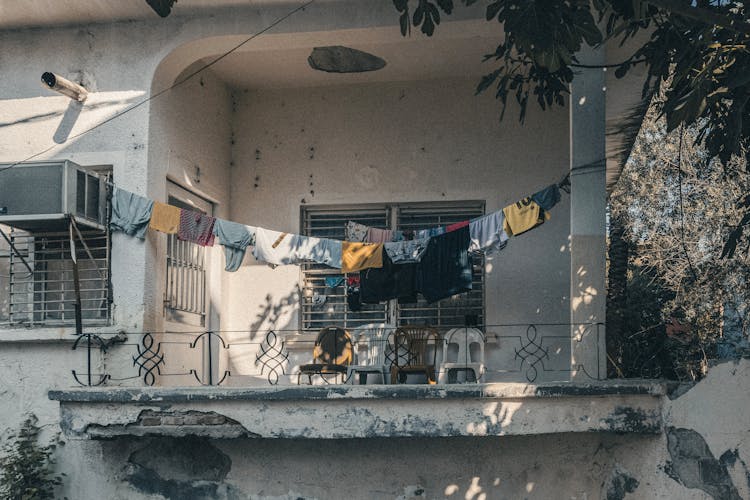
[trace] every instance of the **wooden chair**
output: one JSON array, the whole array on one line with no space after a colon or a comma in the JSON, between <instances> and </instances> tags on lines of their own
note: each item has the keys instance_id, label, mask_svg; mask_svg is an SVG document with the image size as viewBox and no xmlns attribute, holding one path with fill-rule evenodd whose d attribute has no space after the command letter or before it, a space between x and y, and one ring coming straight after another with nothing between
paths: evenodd
<instances>
[{"instance_id":1,"label":"wooden chair","mask_svg":"<svg viewBox=\"0 0 750 500\"><path fill-rule=\"evenodd\" d=\"M393 340L391 374L391 384L404 383L409 373L417 373L426 375L428 384L436 384L435 373L436 358L440 336L435 328L423 326L401 326L393 333ZM432 343L432 352L428 355L428 345Z\"/></svg>"},{"instance_id":2,"label":"wooden chair","mask_svg":"<svg viewBox=\"0 0 750 500\"><path fill-rule=\"evenodd\" d=\"M298 374L298 386L302 375L307 375L309 384L312 385L312 376L318 374L327 383L326 375L334 375L335 382L340 374L345 380L348 365L352 364L354 352L350 334L342 328L336 327L326 327L320 331L315 342L313 352L313 363L301 365Z\"/></svg>"}]
</instances>

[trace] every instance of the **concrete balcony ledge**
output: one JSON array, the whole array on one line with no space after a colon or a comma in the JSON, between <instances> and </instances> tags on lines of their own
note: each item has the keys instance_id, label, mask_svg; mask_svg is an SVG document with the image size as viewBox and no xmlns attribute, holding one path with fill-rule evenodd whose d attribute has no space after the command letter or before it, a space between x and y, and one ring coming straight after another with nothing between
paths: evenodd
<instances>
[{"instance_id":1,"label":"concrete balcony ledge","mask_svg":"<svg viewBox=\"0 0 750 500\"><path fill-rule=\"evenodd\" d=\"M194 435L215 438L255 437L260 438L368 438L391 437L502 436L581 432L660 433L662 426L662 401L666 391L663 384L655 382L610 381L596 384L547 384L535 385L512 383L450 385L312 386L245 388L202 387L94 388L49 391L49 398L60 402L61 428L69 438L106 439L121 436L183 436Z\"/></svg>"}]
</instances>

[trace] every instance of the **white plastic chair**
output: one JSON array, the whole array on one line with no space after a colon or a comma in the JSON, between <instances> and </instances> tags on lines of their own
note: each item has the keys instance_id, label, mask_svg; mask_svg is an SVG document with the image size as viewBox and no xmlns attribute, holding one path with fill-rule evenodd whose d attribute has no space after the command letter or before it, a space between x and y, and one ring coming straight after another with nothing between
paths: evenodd
<instances>
[{"instance_id":1,"label":"white plastic chair","mask_svg":"<svg viewBox=\"0 0 750 500\"><path fill-rule=\"evenodd\" d=\"M385 366L385 359L386 345L388 338L386 325L381 323L372 323L353 328L351 331L355 348L355 364L349 365L347 373L347 380L352 384L366 384L369 373L380 375L381 379L380 382L385 384L386 378L386 371L390 368ZM358 374L358 380L355 380L354 374Z\"/></svg>"},{"instance_id":2,"label":"white plastic chair","mask_svg":"<svg viewBox=\"0 0 750 500\"><path fill-rule=\"evenodd\" d=\"M474 381L479 382L482 378L484 374L484 350L485 338L481 331L475 328L455 328L446 333L443 348L443 356L438 379L438 383L443 384L449 383L451 371L456 372L462 371L467 373L472 372L474 376ZM458 353L455 361L449 360L449 347L452 345L458 345ZM479 354L478 359L472 359L471 352L471 346L476 343L479 348Z\"/></svg>"}]
</instances>

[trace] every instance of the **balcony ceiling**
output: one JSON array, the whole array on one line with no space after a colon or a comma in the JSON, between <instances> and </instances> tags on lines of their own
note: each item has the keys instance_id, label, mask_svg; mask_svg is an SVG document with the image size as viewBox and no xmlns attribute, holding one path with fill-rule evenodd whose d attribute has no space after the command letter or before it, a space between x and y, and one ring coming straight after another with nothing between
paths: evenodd
<instances>
[{"instance_id":1,"label":"balcony ceiling","mask_svg":"<svg viewBox=\"0 0 750 500\"><path fill-rule=\"evenodd\" d=\"M482 63L482 55L494 51L498 38L484 35L459 38L437 36L432 38L416 37L401 39L400 34L390 32L390 43L366 42L344 43L322 40L307 46L281 50L257 50L234 53L221 60L210 69L231 87L240 89L308 87L401 81L432 80L461 77L476 79L495 68L491 62ZM330 73L312 69L308 63L308 59L314 47L329 45L343 45L378 56L386 61L385 67L379 70L359 73ZM217 56L204 57L204 62L208 62Z\"/></svg>"}]
</instances>

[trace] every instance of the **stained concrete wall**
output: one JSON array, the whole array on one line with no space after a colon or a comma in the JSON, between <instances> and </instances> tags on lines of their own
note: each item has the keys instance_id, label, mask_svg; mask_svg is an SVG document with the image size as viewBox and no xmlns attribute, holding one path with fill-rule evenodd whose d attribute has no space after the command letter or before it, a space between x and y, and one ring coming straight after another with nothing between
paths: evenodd
<instances>
[{"instance_id":1,"label":"stained concrete wall","mask_svg":"<svg viewBox=\"0 0 750 500\"><path fill-rule=\"evenodd\" d=\"M568 169L568 115L566 109L543 112L531 106L524 125L514 119L498 120L498 104L491 95L474 96L475 80L449 80L270 90L239 90L235 92L234 137L230 218L236 221L288 232L300 232L300 210L304 205L469 200L485 200L487 213L497 210L562 177ZM569 198L565 197L542 228L512 240L504 251L486 259L486 324L541 323L568 323L570 306L569 237ZM222 306L223 327L230 331L272 328L299 329L298 287L301 271L294 265L272 269L248 256L238 272L223 275L225 302ZM496 364L495 368L515 366L515 360L502 358L509 352L508 345L492 345L487 352L488 364ZM229 356L227 367L239 376L244 369ZM568 353L568 343L556 347L548 337L548 347ZM279 308L272 318L263 315L269 305ZM231 341L243 340L242 333L229 333ZM518 111L510 107L509 118ZM247 359L248 353L241 352L240 359ZM521 376L515 373L504 378Z\"/></svg>"},{"instance_id":2,"label":"stained concrete wall","mask_svg":"<svg viewBox=\"0 0 750 500\"><path fill-rule=\"evenodd\" d=\"M249 497L390 498L406 497L491 498L547 498L556 496L579 498L663 498L731 498L734 491L747 498L748 429L747 412L748 362L713 367L706 380L666 406L667 435L656 438L625 436L548 436L487 439L442 439L286 442L255 440L202 443L130 439L111 442L69 442L58 452L59 468L69 474L59 495L71 498ZM152 131L150 102L78 139L74 136L169 84L197 59L217 53L226 43L198 50L190 43L203 38L254 33L290 8L286 2L217 11L213 18L176 18L0 32L0 69L0 162L21 160L55 143L60 145L37 158L69 158L84 165L112 164L116 182L123 187L158 199L164 196L164 165L171 169L168 144L157 145L166 130ZM49 437L58 427L57 406L46 399L46 389L71 386L70 371L82 369L83 354L72 350L63 330L2 332L0 350L3 438L17 426L26 412L36 412ZM153 278L159 250L153 245L115 234L113 250L116 328L141 330L150 317L143 312L161 299ZM306 16L293 19L276 29L276 33L321 31L343 26L358 28L390 26L397 37L392 1L374 1L366 16L326 1L327 9L311 9ZM486 137L510 127L506 144L545 144L543 136L527 137L510 119L477 132L499 162L489 163L489 158L466 157L496 182L513 177L513 189L501 189L510 198L524 194L548 178L506 176L504 170L489 170L508 157ZM92 91L83 108L39 88L38 78L47 69L81 81ZM294 226L298 214L290 202L279 215L279 226L269 214L269 227ZM290 283L297 277L296 271L265 270L257 277ZM455 117L432 110L429 115L445 121L434 125L446 132L442 138L464 133L443 123ZM462 182L444 186L450 196L460 200L469 189ZM558 115L532 116L529 122L533 128L548 119L552 125L565 123ZM282 96L269 94L269 103L255 103L265 114L276 110ZM523 160L507 163L514 173L540 165ZM386 102L394 100L396 86L382 86L378 92ZM448 148L435 138L425 136L425 144L437 153ZM423 97L406 95L412 118ZM430 163L407 151L410 162L423 169ZM426 95L445 96L444 89L425 86ZM295 146L305 151L308 137L294 136ZM476 111L484 122L493 106ZM409 128L414 140L422 138L418 128ZM164 69L163 80L153 81L158 68ZM201 89L190 88L187 95L200 96ZM257 96L239 97L249 106ZM211 99L226 91L214 86ZM180 52L178 59L165 60L172 52ZM295 195L302 188L292 186L288 194ZM216 193L228 187L211 184ZM454 82L449 87L460 91L461 83ZM352 121L362 130L364 119ZM330 167L315 164L321 172ZM556 140L549 147L562 147Z\"/></svg>"},{"instance_id":3,"label":"stained concrete wall","mask_svg":"<svg viewBox=\"0 0 750 500\"><path fill-rule=\"evenodd\" d=\"M729 499L750 498L750 423L747 416L747 388L750 384L750 360L712 366L706 379L693 386L675 387L671 397L663 401L664 432L659 435L595 433L479 438L457 437L450 438L292 439L244 439L214 440L195 438L121 438L109 441L69 441L60 451L60 464L69 475L61 494L74 498L135 498L374 499L468 498L473 499L546 499L553 498L626 500L637 499Z\"/></svg>"},{"instance_id":4,"label":"stained concrete wall","mask_svg":"<svg viewBox=\"0 0 750 500\"><path fill-rule=\"evenodd\" d=\"M543 112L531 106L525 125L512 118L516 110L508 110L508 120L498 121L498 104L491 95L474 96L475 79L445 81L396 83L303 89L245 91L236 93L234 167L232 171L232 219L287 232L300 232L300 210L303 205L466 200L485 200L487 213L501 208L564 176L568 167L568 115L565 109ZM486 268L487 323L567 322L569 311L568 198L552 211L552 219L541 228L511 241L506 250L488 260ZM229 305L229 329L247 328L266 293L277 299L293 293L299 277L297 270L278 269L271 272L248 258L238 274L226 276L230 296L247 293L247 282L273 283L270 289L256 290L257 300ZM297 311L289 311L276 327L298 327Z\"/></svg>"}]
</instances>

